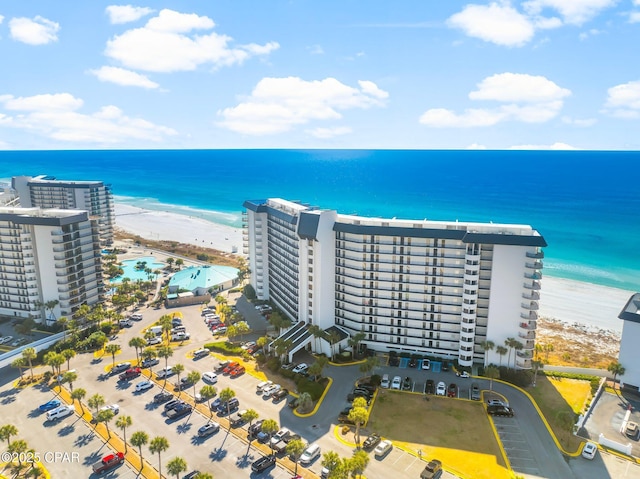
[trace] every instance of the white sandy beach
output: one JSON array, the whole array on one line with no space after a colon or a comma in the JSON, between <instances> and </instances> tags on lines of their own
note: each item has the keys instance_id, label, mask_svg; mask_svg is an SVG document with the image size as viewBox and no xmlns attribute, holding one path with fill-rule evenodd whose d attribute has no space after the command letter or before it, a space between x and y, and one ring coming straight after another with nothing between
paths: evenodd
<instances>
[{"instance_id":1,"label":"white sandy beach","mask_svg":"<svg viewBox=\"0 0 640 479\"><path fill-rule=\"evenodd\" d=\"M571 324L578 323L595 330L601 329L614 331L620 334L623 322L617 317L621 310L634 292L575 281L543 276L540 306L540 316L552 318ZM116 204L116 226L126 231L151 240L171 240L215 249L226 252L242 252L242 229L218 224L196 217L191 217L174 213L148 210L128 205Z\"/></svg>"},{"instance_id":2,"label":"white sandy beach","mask_svg":"<svg viewBox=\"0 0 640 479\"><path fill-rule=\"evenodd\" d=\"M162 211L148 210L128 205L115 203L116 227L146 239L155 240L167 240L196 245L225 252L242 252L242 229L218 224L197 217L193 217Z\"/></svg>"}]
</instances>

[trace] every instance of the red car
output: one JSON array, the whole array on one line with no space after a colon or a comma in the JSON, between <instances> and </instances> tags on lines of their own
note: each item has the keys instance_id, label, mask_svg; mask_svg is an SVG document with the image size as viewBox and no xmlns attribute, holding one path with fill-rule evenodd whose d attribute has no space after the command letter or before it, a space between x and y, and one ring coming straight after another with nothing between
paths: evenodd
<instances>
[{"instance_id":1,"label":"red car","mask_svg":"<svg viewBox=\"0 0 640 479\"><path fill-rule=\"evenodd\" d=\"M223 374L230 374L232 370L233 370L239 366L241 365L237 362L231 362L222 370Z\"/></svg>"},{"instance_id":2,"label":"red car","mask_svg":"<svg viewBox=\"0 0 640 479\"><path fill-rule=\"evenodd\" d=\"M448 389L447 393L448 397L457 397L457 386L455 383L451 383L448 388Z\"/></svg>"},{"instance_id":3,"label":"red car","mask_svg":"<svg viewBox=\"0 0 640 479\"><path fill-rule=\"evenodd\" d=\"M230 376L233 377L237 377L245 373L245 367L240 365L239 366L235 368L230 372Z\"/></svg>"}]
</instances>

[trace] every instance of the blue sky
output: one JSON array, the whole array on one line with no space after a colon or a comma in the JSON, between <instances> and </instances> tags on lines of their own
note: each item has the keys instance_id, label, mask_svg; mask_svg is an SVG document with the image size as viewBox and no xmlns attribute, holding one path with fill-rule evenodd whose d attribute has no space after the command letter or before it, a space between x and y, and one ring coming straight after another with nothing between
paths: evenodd
<instances>
[{"instance_id":1,"label":"blue sky","mask_svg":"<svg viewBox=\"0 0 640 479\"><path fill-rule=\"evenodd\" d=\"M495 149L526 148L639 150L640 144L640 0L528 0L524 1L350 0L261 0L159 1L131 4L91 1L30 0L0 3L0 149L196 148L344 148Z\"/></svg>"}]
</instances>

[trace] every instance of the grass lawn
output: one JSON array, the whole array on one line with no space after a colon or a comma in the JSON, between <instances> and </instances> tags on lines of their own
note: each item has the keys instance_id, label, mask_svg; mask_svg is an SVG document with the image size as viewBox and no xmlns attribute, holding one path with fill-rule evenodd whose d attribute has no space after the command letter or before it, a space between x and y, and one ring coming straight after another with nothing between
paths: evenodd
<instances>
[{"instance_id":1,"label":"grass lawn","mask_svg":"<svg viewBox=\"0 0 640 479\"><path fill-rule=\"evenodd\" d=\"M582 442L571 433L576 416L581 413L586 402L591 396L591 387L588 381L563 378L555 378L543 376L538 376L536 387L530 387L526 389L536 401L563 448L568 452L575 452Z\"/></svg>"},{"instance_id":2,"label":"grass lawn","mask_svg":"<svg viewBox=\"0 0 640 479\"><path fill-rule=\"evenodd\" d=\"M488 417L481 403L469 401L430 396L427 402L422 395L383 390L379 394L371 412L367 430L376 432L402 446L414 451L420 450L424 459L438 458L443 462L444 467L465 477L482 478L506 478L511 477L506 467L500 448Z\"/></svg>"}]
</instances>

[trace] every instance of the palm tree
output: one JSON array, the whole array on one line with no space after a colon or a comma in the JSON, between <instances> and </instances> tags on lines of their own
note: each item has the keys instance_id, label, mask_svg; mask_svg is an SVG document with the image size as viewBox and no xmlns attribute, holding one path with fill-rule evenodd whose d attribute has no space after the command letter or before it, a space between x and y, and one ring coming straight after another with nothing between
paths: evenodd
<instances>
[{"instance_id":1,"label":"palm tree","mask_svg":"<svg viewBox=\"0 0 640 479\"><path fill-rule=\"evenodd\" d=\"M304 392L299 395L297 403L297 406L301 413L302 412L308 412L313 404L313 401L311 396L308 392Z\"/></svg>"},{"instance_id":2,"label":"palm tree","mask_svg":"<svg viewBox=\"0 0 640 479\"><path fill-rule=\"evenodd\" d=\"M118 418L116 422L116 427L117 427L123 430L124 441L125 445L125 454L127 451L127 446L126 429L132 425L132 420L131 416L125 415L123 415Z\"/></svg>"},{"instance_id":3,"label":"palm tree","mask_svg":"<svg viewBox=\"0 0 640 479\"><path fill-rule=\"evenodd\" d=\"M210 419L211 419L213 415L213 411L211 410L211 406L210 401L212 398L216 396L217 392L215 387L211 385L204 385L200 390L200 395L202 396L203 400L208 402L209 409L210 413Z\"/></svg>"},{"instance_id":4,"label":"palm tree","mask_svg":"<svg viewBox=\"0 0 640 479\"><path fill-rule=\"evenodd\" d=\"M230 415L230 406L229 401L236 396L236 394L232 389L227 387L220 392L220 399L221 403L226 403L227 407L227 415ZM231 426L230 422L229 425L229 429L230 431Z\"/></svg>"},{"instance_id":5,"label":"palm tree","mask_svg":"<svg viewBox=\"0 0 640 479\"><path fill-rule=\"evenodd\" d=\"M484 364L486 367L487 363L487 353L495 348L495 344L492 340L487 340L480 343L480 345L485 353L485 357Z\"/></svg>"},{"instance_id":6,"label":"palm tree","mask_svg":"<svg viewBox=\"0 0 640 479\"><path fill-rule=\"evenodd\" d=\"M273 343L276 355L282 360L283 356L287 355L293 344L293 342L291 339L287 339L277 338Z\"/></svg>"},{"instance_id":7,"label":"palm tree","mask_svg":"<svg viewBox=\"0 0 640 479\"><path fill-rule=\"evenodd\" d=\"M66 340L66 332L69 321L67 317L63 316L59 318L58 318L56 322L57 326L61 328L64 334L63 335L63 341Z\"/></svg>"},{"instance_id":8,"label":"palm tree","mask_svg":"<svg viewBox=\"0 0 640 479\"><path fill-rule=\"evenodd\" d=\"M137 365L138 364L140 363L139 355L139 351L141 352L146 345L146 341L141 337L140 336L136 336L131 339L128 343L129 346L134 348L135 349Z\"/></svg>"},{"instance_id":9,"label":"palm tree","mask_svg":"<svg viewBox=\"0 0 640 479\"><path fill-rule=\"evenodd\" d=\"M71 391L73 391L73 384L74 383L78 376L76 372L72 371L68 371L64 373L63 378L63 382L68 382L70 386Z\"/></svg>"},{"instance_id":10,"label":"palm tree","mask_svg":"<svg viewBox=\"0 0 640 479\"><path fill-rule=\"evenodd\" d=\"M202 472L198 472L194 477L194 479L213 479L213 477L211 474Z\"/></svg>"},{"instance_id":11,"label":"palm tree","mask_svg":"<svg viewBox=\"0 0 640 479\"><path fill-rule=\"evenodd\" d=\"M34 348L30 347L25 349L22 352L22 357L28 362L31 375L31 379L33 382L33 367L32 362L37 356L37 354Z\"/></svg>"},{"instance_id":12,"label":"palm tree","mask_svg":"<svg viewBox=\"0 0 640 479\"><path fill-rule=\"evenodd\" d=\"M257 411L253 409L248 409L242 416L243 420L248 423L248 429L250 429L253 422L255 420L259 417L259 415ZM248 436L249 441L249 447L247 451L247 455L253 438L253 435L249 435L251 436Z\"/></svg>"},{"instance_id":13,"label":"palm tree","mask_svg":"<svg viewBox=\"0 0 640 479\"><path fill-rule=\"evenodd\" d=\"M152 454L158 453L158 465L159 477L162 477L161 468L161 453L165 451L169 448L169 443L166 438L161 436L157 436L150 441L149 445L149 449Z\"/></svg>"},{"instance_id":14,"label":"palm tree","mask_svg":"<svg viewBox=\"0 0 640 479\"><path fill-rule=\"evenodd\" d=\"M507 354L508 350L506 347L499 345L497 346L496 347L496 352L500 357L500 361L499 365L501 366L503 356L506 354Z\"/></svg>"},{"instance_id":15,"label":"palm tree","mask_svg":"<svg viewBox=\"0 0 640 479\"><path fill-rule=\"evenodd\" d=\"M524 346L520 341L514 339L513 346L515 352L514 357L514 368L515 370L516 362L517 352L523 350Z\"/></svg>"},{"instance_id":16,"label":"palm tree","mask_svg":"<svg viewBox=\"0 0 640 479\"><path fill-rule=\"evenodd\" d=\"M173 373L177 375L178 395L179 398L182 390L181 385L181 375L184 371L185 369L183 365L179 363L175 365L172 368Z\"/></svg>"},{"instance_id":17,"label":"palm tree","mask_svg":"<svg viewBox=\"0 0 640 479\"><path fill-rule=\"evenodd\" d=\"M352 477L358 477L362 475L368 464L370 459L366 451L359 449L354 452L353 457L349 461L349 467L351 470Z\"/></svg>"},{"instance_id":18,"label":"palm tree","mask_svg":"<svg viewBox=\"0 0 640 479\"><path fill-rule=\"evenodd\" d=\"M167 463L167 472L172 475L179 479L180 474L187 470L187 465L186 460L180 457L176 457Z\"/></svg>"},{"instance_id":19,"label":"palm tree","mask_svg":"<svg viewBox=\"0 0 640 479\"><path fill-rule=\"evenodd\" d=\"M20 375L21 379L23 378L23 374L22 369L26 367L24 358L20 357L11 362L11 366L19 370Z\"/></svg>"},{"instance_id":20,"label":"palm tree","mask_svg":"<svg viewBox=\"0 0 640 479\"><path fill-rule=\"evenodd\" d=\"M153 348L146 348L142 351L141 356L143 360L148 360L156 358L158 356L158 352ZM152 367L150 364L149 369L150 373L152 373Z\"/></svg>"},{"instance_id":21,"label":"palm tree","mask_svg":"<svg viewBox=\"0 0 640 479\"><path fill-rule=\"evenodd\" d=\"M324 332L322 328L317 325L313 324L308 327L308 332L313 335L314 339L314 346L315 346L314 350L317 354L319 351L317 339L322 337L324 336Z\"/></svg>"},{"instance_id":22,"label":"palm tree","mask_svg":"<svg viewBox=\"0 0 640 479\"><path fill-rule=\"evenodd\" d=\"M187 376L189 383L193 384L193 389L194 395L193 393L194 400L196 396L196 386L199 381L200 381L201 377L200 373L197 371L191 371Z\"/></svg>"},{"instance_id":23,"label":"palm tree","mask_svg":"<svg viewBox=\"0 0 640 479\"><path fill-rule=\"evenodd\" d=\"M626 370L622 365L620 362L616 361L611 363L607 366L607 370L613 374L613 377L614 387L615 389L616 378L617 376L621 376L625 374Z\"/></svg>"},{"instance_id":24,"label":"palm tree","mask_svg":"<svg viewBox=\"0 0 640 479\"><path fill-rule=\"evenodd\" d=\"M328 334L328 339L331 345L332 359L335 359L335 346L340 340L340 336L338 332L334 330L330 330Z\"/></svg>"},{"instance_id":25,"label":"palm tree","mask_svg":"<svg viewBox=\"0 0 640 479\"><path fill-rule=\"evenodd\" d=\"M351 421L355 424L356 428L355 436L357 448L360 444L360 428L368 421L369 415L367 408L367 404L365 399L361 397L356 397L353 402L353 406L348 416Z\"/></svg>"},{"instance_id":26,"label":"palm tree","mask_svg":"<svg viewBox=\"0 0 640 479\"><path fill-rule=\"evenodd\" d=\"M286 452L291 458L295 462L295 466L294 475L298 476L297 475L298 463L299 456L303 453L306 448L306 444L300 439L293 439L287 444L286 448Z\"/></svg>"},{"instance_id":27,"label":"palm tree","mask_svg":"<svg viewBox=\"0 0 640 479\"><path fill-rule=\"evenodd\" d=\"M108 439L110 439L111 438L110 431L108 424L114 417L114 412L110 409L104 409L99 411L97 416L96 419L97 422L103 422L105 425L107 429L108 433Z\"/></svg>"},{"instance_id":28,"label":"palm tree","mask_svg":"<svg viewBox=\"0 0 640 479\"><path fill-rule=\"evenodd\" d=\"M373 372L379 365L379 360L377 356L371 356L373 357L368 357L364 363L360 364L359 369L361 373L362 371L364 377L369 373Z\"/></svg>"},{"instance_id":29,"label":"palm tree","mask_svg":"<svg viewBox=\"0 0 640 479\"><path fill-rule=\"evenodd\" d=\"M360 342L365 339L366 335L364 332L358 332L348 339L348 344L351 348L351 358L354 359L356 351L357 351L359 346Z\"/></svg>"},{"instance_id":30,"label":"palm tree","mask_svg":"<svg viewBox=\"0 0 640 479\"><path fill-rule=\"evenodd\" d=\"M180 270L182 265L184 264L184 262L181 258L177 258L179 259L175 260L175 264L178 268L178 270Z\"/></svg>"},{"instance_id":31,"label":"palm tree","mask_svg":"<svg viewBox=\"0 0 640 479\"><path fill-rule=\"evenodd\" d=\"M104 396L100 395L101 394L96 393L88 399L88 406L96 410L95 417L96 415L96 418L99 413L99 409L105 404L105 400Z\"/></svg>"},{"instance_id":32,"label":"palm tree","mask_svg":"<svg viewBox=\"0 0 640 479\"><path fill-rule=\"evenodd\" d=\"M173 325L171 316L167 315L163 315L159 320L159 325L160 325L162 329L162 333L165 334L166 332L166 342L169 343L170 337L169 338L170 333L173 328Z\"/></svg>"},{"instance_id":33,"label":"palm tree","mask_svg":"<svg viewBox=\"0 0 640 479\"><path fill-rule=\"evenodd\" d=\"M7 424L0 427L0 440L7 440L8 446L9 448L11 444L10 439L11 436L17 436L18 432L18 431L17 427L11 424Z\"/></svg>"},{"instance_id":34,"label":"palm tree","mask_svg":"<svg viewBox=\"0 0 640 479\"><path fill-rule=\"evenodd\" d=\"M276 433L279 429L279 425L275 420L271 419L265 419L261 426L261 431L269 435L269 443L271 448L271 452L273 455L273 448L271 443L271 439L274 433Z\"/></svg>"},{"instance_id":35,"label":"palm tree","mask_svg":"<svg viewBox=\"0 0 640 479\"><path fill-rule=\"evenodd\" d=\"M173 349L169 346L162 346L157 349L157 353L158 357L166 359L165 360L165 370L168 366L168 358L172 356L173 354ZM166 376L165 375L163 386L163 391L165 387L167 380Z\"/></svg>"},{"instance_id":36,"label":"palm tree","mask_svg":"<svg viewBox=\"0 0 640 479\"><path fill-rule=\"evenodd\" d=\"M25 457L25 453L27 452L29 448L27 443L25 440L19 439L11 443L8 448L8 452L12 454L18 458L18 463L21 469L22 464L21 459Z\"/></svg>"},{"instance_id":37,"label":"palm tree","mask_svg":"<svg viewBox=\"0 0 640 479\"><path fill-rule=\"evenodd\" d=\"M505 346L508 348L508 357L507 366L509 369L510 362L511 352L514 345L515 339L510 337L504 341Z\"/></svg>"},{"instance_id":38,"label":"palm tree","mask_svg":"<svg viewBox=\"0 0 640 479\"><path fill-rule=\"evenodd\" d=\"M493 382L494 379L498 379L500 377L500 373L499 369L494 366L488 366L485 370L485 376L490 379L490 390L492 390L492 386Z\"/></svg>"},{"instance_id":39,"label":"palm tree","mask_svg":"<svg viewBox=\"0 0 640 479\"><path fill-rule=\"evenodd\" d=\"M143 465L142 446L147 444L149 439L148 434L143 431L137 431L132 434L131 439L131 443L134 447L138 447L139 449L140 461L141 465L140 466L140 470L143 470Z\"/></svg>"},{"instance_id":40,"label":"palm tree","mask_svg":"<svg viewBox=\"0 0 640 479\"><path fill-rule=\"evenodd\" d=\"M549 343L549 344L544 345L545 358L545 362L548 363L549 361L549 353L554 351L554 345Z\"/></svg>"},{"instance_id":41,"label":"palm tree","mask_svg":"<svg viewBox=\"0 0 640 479\"><path fill-rule=\"evenodd\" d=\"M112 355L112 367L115 366L115 355L119 352L120 352L121 348L119 344L112 343L105 346L104 351L105 349L105 352Z\"/></svg>"},{"instance_id":42,"label":"palm tree","mask_svg":"<svg viewBox=\"0 0 640 479\"><path fill-rule=\"evenodd\" d=\"M341 459L337 453L333 451L329 451L323 454L323 458L321 462L322 467L326 468L329 472L329 477L333 477L331 473L339 467L341 463Z\"/></svg>"},{"instance_id":43,"label":"palm tree","mask_svg":"<svg viewBox=\"0 0 640 479\"><path fill-rule=\"evenodd\" d=\"M49 351L44 355L43 360L44 364L52 367L52 374L56 373L57 368L59 374L59 368L65 360L61 354L54 351Z\"/></svg>"},{"instance_id":44,"label":"palm tree","mask_svg":"<svg viewBox=\"0 0 640 479\"><path fill-rule=\"evenodd\" d=\"M82 404L82 400L86 395L86 390L82 388L78 388L74 390L73 389L70 395L73 401L73 404L75 404L75 400L77 399L81 407L82 414L84 414L84 409Z\"/></svg>"}]
</instances>

